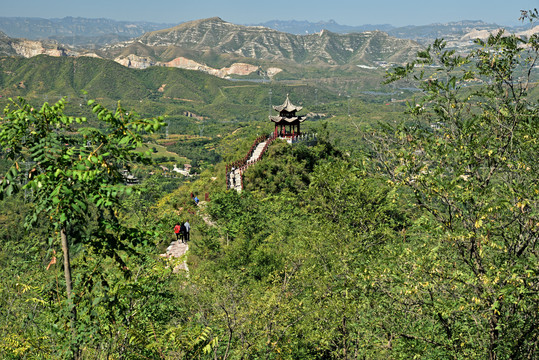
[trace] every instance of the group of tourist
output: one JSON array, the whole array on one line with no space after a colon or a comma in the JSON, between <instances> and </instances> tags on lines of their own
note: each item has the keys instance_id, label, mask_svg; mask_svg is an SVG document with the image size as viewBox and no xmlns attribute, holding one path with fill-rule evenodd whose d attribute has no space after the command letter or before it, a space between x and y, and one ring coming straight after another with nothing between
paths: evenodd
<instances>
[{"instance_id":1,"label":"group of tourist","mask_svg":"<svg viewBox=\"0 0 539 360\"><path fill-rule=\"evenodd\" d=\"M181 224L177 222L174 228L174 233L175 231L177 241L183 243L187 243L189 240L190 229L190 225L188 221L185 221L187 222Z\"/></svg>"}]
</instances>

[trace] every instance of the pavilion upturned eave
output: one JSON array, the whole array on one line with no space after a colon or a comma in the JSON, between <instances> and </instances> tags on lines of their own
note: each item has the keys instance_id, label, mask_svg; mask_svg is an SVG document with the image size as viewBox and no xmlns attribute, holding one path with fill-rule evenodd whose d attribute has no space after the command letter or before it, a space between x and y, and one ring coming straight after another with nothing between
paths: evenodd
<instances>
[{"instance_id":1,"label":"pavilion upturned eave","mask_svg":"<svg viewBox=\"0 0 539 360\"><path fill-rule=\"evenodd\" d=\"M300 122L300 123L305 121L305 119L301 117L292 117L290 118L278 116L270 116L270 120L275 123L286 123L288 124L296 122Z\"/></svg>"}]
</instances>

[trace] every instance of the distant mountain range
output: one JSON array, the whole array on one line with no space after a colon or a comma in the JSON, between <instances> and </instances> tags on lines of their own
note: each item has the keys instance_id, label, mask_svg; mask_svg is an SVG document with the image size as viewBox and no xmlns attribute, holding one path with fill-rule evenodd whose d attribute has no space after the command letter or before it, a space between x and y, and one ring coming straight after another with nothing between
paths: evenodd
<instances>
[{"instance_id":1,"label":"distant mountain range","mask_svg":"<svg viewBox=\"0 0 539 360\"><path fill-rule=\"evenodd\" d=\"M491 23L487 23L477 20L467 20L465 21L432 24L417 26L408 26L395 28L388 30L388 34L400 38L412 39L421 43L424 44L432 43L436 38L443 38L447 40L454 40L462 37L471 32L484 30L493 31L504 27ZM517 32L523 29L520 28L505 28L510 32Z\"/></svg>"},{"instance_id":2,"label":"distant mountain range","mask_svg":"<svg viewBox=\"0 0 539 360\"><path fill-rule=\"evenodd\" d=\"M317 22L315 23L307 21L287 20L286 21L280 20L273 20L267 22L255 24L246 24L252 26L264 26L279 31L299 35L318 33L323 30L326 30L337 33L349 33L356 32L373 31L375 30L387 32L395 28L395 27L389 24L373 25L369 24L358 26L351 26L338 24L334 20Z\"/></svg>"},{"instance_id":3,"label":"distant mountain range","mask_svg":"<svg viewBox=\"0 0 539 360\"><path fill-rule=\"evenodd\" d=\"M169 24L145 22L134 22L118 21L107 19L93 19L77 17L67 17L59 19L50 19L19 17L0 17L0 30L7 34L8 36L16 38L24 38L32 40L54 40L60 43L75 46L100 46L111 43L128 40L141 35L147 32L174 26L175 24Z\"/></svg>"},{"instance_id":4,"label":"distant mountain range","mask_svg":"<svg viewBox=\"0 0 539 360\"><path fill-rule=\"evenodd\" d=\"M360 68L371 70L411 61L424 44L440 37L447 39L454 48L465 51L475 37L485 37L498 28L496 24L489 24L479 21L464 21L446 24L393 28L389 25L366 25L362 27L351 27L339 25L333 21L320 23L292 21L276 21L254 26L236 25L216 17L188 22L162 29L165 24L119 22L104 19L69 18L48 20L29 18L0 18L0 43L0 55L31 57L42 54L60 57L66 56L73 57L87 56L112 60L127 67L142 69L152 66L174 67L201 71L221 77L237 76L242 77L296 79L304 78L308 67L311 76L319 77L335 68L352 75ZM273 29L268 26L291 30L302 31L302 35ZM86 45L72 46L77 41ZM539 26L534 31L539 32Z\"/></svg>"},{"instance_id":5,"label":"distant mountain range","mask_svg":"<svg viewBox=\"0 0 539 360\"><path fill-rule=\"evenodd\" d=\"M146 68L150 66L162 66L183 68L202 71L221 77L232 75L248 76L254 73L258 76L271 77L292 67L301 65L318 66L354 66L358 65L372 67L385 63L402 63L412 60L420 46L412 40L398 39L380 31L372 31L359 33L339 34L325 30L315 34L299 35L281 32L266 27L238 25L226 22L219 18L211 18L184 23L171 28L148 32L140 36L127 41L110 44L99 48L77 49L47 40L31 40L5 37L0 39L0 51L5 55L16 55L31 57L40 54L55 56L88 56L110 59L130 68Z\"/></svg>"},{"instance_id":6,"label":"distant mountain range","mask_svg":"<svg viewBox=\"0 0 539 360\"><path fill-rule=\"evenodd\" d=\"M102 49L103 53L115 58L130 55L142 56L155 61L169 62L181 57L188 57L193 60L201 59L210 64L211 57L222 56L213 64L218 65L226 58L235 61L249 59L300 64L351 65L367 64L372 65L378 62L404 62L412 59L419 47L414 41L391 37L383 32L377 31L358 33L338 34L325 30L316 34L298 35L277 31L266 27L237 25L224 21L219 18L211 18L184 23L172 28L147 33L130 41L107 46Z\"/></svg>"},{"instance_id":7,"label":"distant mountain range","mask_svg":"<svg viewBox=\"0 0 539 360\"><path fill-rule=\"evenodd\" d=\"M400 27L396 27L389 24L371 24L356 26L341 25L332 20L313 23L314 22L290 20L288 21L273 20L264 23L252 24L254 26L265 26L280 31L299 35L317 33L323 30L328 30L332 32L343 34L356 32L375 31L382 31L397 38L414 40L424 45L432 43L437 38L443 38L447 40L454 40L459 39L469 33L480 31L492 31L503 28L510 32L521 32L528 29L526 26L512 27L505 27L492 23L488 23L478 20L467 20L445 23L435 23L427 25L411 25Z\"/></svg>"},{"instance_id":8,"label":"distant mountain range","mask_svg":"<svg viewBox=\"0 0 539 360\"><path fill-rule=\"evenodd\" d=\"M118 21L107 19L93 19L77 17L67 17L59 19L50 19L19 17L0 17L0 30L11 37L35 40L54 40L60 43L78 47L97 47L135 38L149 32L170 28L179 25L163 23ZM396 27L389 24L369 24L357 26L341 25L332 20L328 21L315 22L291 20L274 20L256 24L246 24L250 26L261 26L290 34L303 35L317 33L323 30L341 34L369 31L383 31L395 37L423 42L439 37L450 37L461 36L473 30L492 30L502 27L496 24L490 24L480 21L464 21L416 26L412 25L401 27ZM522 31L523 27L509 27L508 30L514 32Z\"/></svg>"}]
</instances>

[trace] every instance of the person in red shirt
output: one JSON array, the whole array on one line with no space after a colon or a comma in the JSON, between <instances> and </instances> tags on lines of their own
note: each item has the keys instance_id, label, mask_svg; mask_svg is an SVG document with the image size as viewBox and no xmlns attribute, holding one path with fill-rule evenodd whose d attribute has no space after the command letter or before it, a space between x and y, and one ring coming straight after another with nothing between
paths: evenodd
<instances>
[{"instance_id":1,"label":"person in red shirt","mask_svg":"<svg viewBox=\"0 0 539 360\"><path fill-rule=\"evenodd\" d=\"M181 231L180 233L181 227L179 223L176 223L176 224L174 228L174 232L176 235L177 242L178 241L180 241L181 235Z\"/></svg>"}]
</instances>

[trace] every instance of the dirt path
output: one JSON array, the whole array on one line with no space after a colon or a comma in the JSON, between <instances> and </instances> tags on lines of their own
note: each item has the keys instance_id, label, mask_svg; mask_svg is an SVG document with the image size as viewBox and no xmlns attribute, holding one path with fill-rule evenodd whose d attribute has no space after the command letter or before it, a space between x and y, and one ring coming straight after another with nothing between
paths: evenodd
<instances>
[{"instance_id":1,"label":"dirt path","mask_svg":"<svg viewBox=\"0 0 539 360\"><path fill-rule=\"evenodd\" d=\"M179 270L183 270L189 272L185 256L189 249L189 244L185 243L175 240L168 246L165 253L160 255L165 258L180 258L184 257L184 261L178 265L174 267L174 272L178 272ZM205 213L205 206L208 204L204 201L199 201L197 213L206 224L210 226L215 226L216 224L212 222L209 215Z\"/></svg>"}]
</instances>

